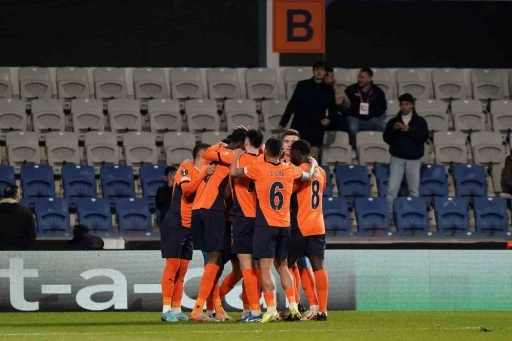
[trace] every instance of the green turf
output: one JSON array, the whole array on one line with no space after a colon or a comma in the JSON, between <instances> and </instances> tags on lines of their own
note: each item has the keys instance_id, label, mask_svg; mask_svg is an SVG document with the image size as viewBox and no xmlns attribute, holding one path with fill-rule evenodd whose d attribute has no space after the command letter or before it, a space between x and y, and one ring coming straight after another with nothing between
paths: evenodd
<instances>
[{"instance_id":1,"label":"green turf","mask_svg":"<svg viewBox=\"0 0 512 341\"><path fill-rule=\"evenodd\" d=\"M310 340L314 341L327 340L374 340L454 340L458 341L485 340L512 340L512 312L330 312L328 322L281 322L269 324L209 323L165 323L159 321L159 313L117 312L87 312L85 313L0 313L0 340L77 340L81 341L120 340L185 340L189 341L198 340L207 341L212 340L235 341L252 340ZM481 331L481 327L492 330L488 332Z\"/></svg>"}]
</instances>

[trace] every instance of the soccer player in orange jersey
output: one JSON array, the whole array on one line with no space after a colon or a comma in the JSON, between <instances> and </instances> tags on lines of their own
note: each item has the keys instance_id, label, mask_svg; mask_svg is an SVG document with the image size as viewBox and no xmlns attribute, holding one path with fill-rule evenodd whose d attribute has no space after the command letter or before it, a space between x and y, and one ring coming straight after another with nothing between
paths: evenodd
<instances>
[{"instance_id":1,"label":"soccer player in orange jersey","mask_svg":"<svg viewBox=\"0 0 512 341\"><path fill-rule=\"evenodd\" d=\"M322 206L322 198L327 182L325 171L321 167L317 166L314 170L313 176L310 182L306 182L298 183L295 193L292 196L292 221L289 260L289 264L294 264L300 258L305 256L309 259L313 269L315 277L316 292L318 295L317 301L319 305L312 303L309 310L301 320L319 320L323 321L327 320L328 278L327 273L323 266L325 249L326 248L325 229ZM309 169L309 159L311 147L307 141L303 140L298 140L291 145L291 162L303 170ZM311 291L315 292L314 287Z\"/></svg>"},{"instance_id":2,"label":"soccer player in orange jersey","mask_svg":"<svg viewBox=\"0 0 512 341\"><path fill-rule=\"evenodd\" d=\"M195 193L200 183L206 177L214 173L215 167L211 166L200 170L203 163L202 154L210 145L199 143L193 150L193 161L186 160L180 165L175 177L172 201L170 207L161 224L160 230L161 234L161 245L162 257L166 259L166 263L162 277L163 310L160 320L168 322L187 321L188 317L181 312L181 301L183 294L183 287L184 277L187 271L189 263L192 258L191 215L191 211Z\"/></svg>"},{"instance_id":3,"label":"soccer player in orange jersey","mask_svg":"<svg viewBox=\"0 0 512 341\"><path fill-rule=\"evenodd\" d=\"M295 180L309 181L317 164L312 158L310 169L306 172L291 164L286 164L279 161L282 150L282 142L275 138L269 138L265 144L265 162L254 163L243 168L237 167L243 150L234 150L235 159L232 164L230 172L231 177L246 177L254 181L257 199L256 214L253 241L253 258L257 259L261 273L261 278L265 301L267 305L267 311L261 319L262 323L278 321L279 315L276 310L274 287L271 275L272 264L275 262L276 269L280 277L282 286L288 299L292 319L300 319L301 315L298 310L295 298L295 290L292 277L289 271L287 262L290 237L290 201Z\"/></svg>"}]
</instances>

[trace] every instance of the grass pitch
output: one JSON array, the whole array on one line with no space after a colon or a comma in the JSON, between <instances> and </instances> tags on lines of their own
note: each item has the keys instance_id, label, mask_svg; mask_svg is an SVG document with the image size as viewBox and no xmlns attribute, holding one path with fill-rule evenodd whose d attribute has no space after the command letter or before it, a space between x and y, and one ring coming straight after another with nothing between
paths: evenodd
<instances>
[{"instance_id":1,"label":"grass pitch","mask_svg":"<svg viewBox=\"0 0 512 341\"><path fill-rule=\"evenodd\" d=\"M512 340L512 312L330 312L328 322L280 322L269 324L211 323L170 323L160 322L160 313L134 312L85 312L83 313L0 313L0 340L14 341L21 340L47 340L51 341L66 340L94 341L107 340L161 340L170 341L175 340L200 341L219 340L227 341L262 340L330 340L369 340L373 341L380 340L454 340L458 341L485 340ZM239 318L239 314L231 314L235 318Z\"/></svg>"}]
</instances>

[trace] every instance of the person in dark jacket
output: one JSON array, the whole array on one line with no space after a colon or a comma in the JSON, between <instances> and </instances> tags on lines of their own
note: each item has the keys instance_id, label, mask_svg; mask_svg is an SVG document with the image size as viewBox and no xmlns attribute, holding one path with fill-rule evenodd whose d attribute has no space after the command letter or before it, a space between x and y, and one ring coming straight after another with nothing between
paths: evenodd
<instances>
[{"instance_id":1,"label":"person in dark jacket","mask_svg":"<svg viewBox=\"0 0 512 341\"><path fill-rule=\"evenodd\" d=\"M5 197L0 202L0 250L26 250L30 248L36 239L36 228L33 215L29 209L19 204L20 197L18 187L14 185L9 185L4 188L3 196Z\"/></svg>"},{"instance_id":2,"label":"person in dark jacket","mask_svg":"<svg viewBox=\"0 0 512 341\"><path fill-rule=\"evenodd\" d=\"M68 242L66 248L70 250L74 250L78 251L85 250L99 250L103 249L104 245L103 239L97 236L90 235L88 227L80 224L73 227L73 239Z\"/></svg>"},{"instance_id":3,"label":"person in dark jacket","mask_svg":"<svg viewBox=\"0 0 512 341\"><path fill-rule=\"evenodd\" d=\"M357 83L349 86L345 90L351 104L350 108L347 113L347 117L349 129L349 137L354 153L354 157L357 149L356 140L357 133L361 131L384 131L386 124L384 120L384 115L387 109L387 104L384 91L372 82L373 72L370 68L364 68L360 70Z\"/></svg>"},{"instance_id":4,"label":"person in dark jacket","mask_svg":"<svg viewBox=\"0 0 512 341\"><path fill-rule=\"evenodd\" d=\"M325 127L329 125L331 121L336 114L335 92L332 86L324 83L324 79L327 67L324 62L319 61L313 65L313 77L307 80L299 81L281 119L278 129L283 132L293 113L294 116L291 125L291 129L298 130L302 138L310 143L311 147L311 156L317 159L323 142Z\"/></svg>"},{"instance_id":5,"label":"person in dark jacket","mask_svg":"<svg viewBox=\"0 0 512 341\"><path fill-rule=\"evenodd\" d=\"M424 155L424 145L429 137L429 132L427 123L425 119L417 114L414 108L414 104L415 100L411 94L406 93L399 97L400 112L387 123L383 136L384 141L389 145L389 151L391 155L390 170L387 191L387 200L389 213L393 211L393 201L397 196L402 180L405 175L409 191L409 196L419 196L419 190L421 159Z\"/></svg>"},{"instance_id":6,"label":"person in dark jacket","mask_svg":"<svg viewBox=\"0 0 512 341\"><path fill-rule=\"evenodd\" d=\"M167 183L164 185L158 188L155 198L155 202L156 208L160 214L160 219L159 223L161 223L170 207L172 197L174 181L174 177L177 170L176 166L167 166L164 172L164 175Z\"/></svg>"},{"instance_id":7,"label":"person in dark jacket","mask_svg":"<svg viewBox=\"0 0 512 341\"><path fill-rule=\"evenodd\" d=\"M512 196L512 153L511 151L511 155L506 157L505 160L505 165L501 172L501 182L502 192L504 193L511 194Z\"/></svg>"}]
</instances>

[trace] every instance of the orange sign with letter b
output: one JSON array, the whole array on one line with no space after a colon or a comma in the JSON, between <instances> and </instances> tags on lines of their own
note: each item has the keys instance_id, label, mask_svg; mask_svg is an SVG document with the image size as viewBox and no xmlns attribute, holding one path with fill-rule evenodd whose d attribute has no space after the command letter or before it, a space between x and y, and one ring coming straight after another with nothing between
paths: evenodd
<instances>
[{"instance_id":1,"label":"orange sign with letter b","mask_svg":"<svg viewBox=\"0 0 512 341\"><path fill-rule=\"evenodd\" d=\"M273 0L273 51L277 53L325 53L325 0Z\"/></svg>"}]
</instances>

